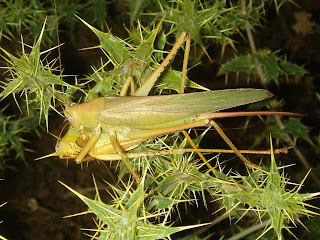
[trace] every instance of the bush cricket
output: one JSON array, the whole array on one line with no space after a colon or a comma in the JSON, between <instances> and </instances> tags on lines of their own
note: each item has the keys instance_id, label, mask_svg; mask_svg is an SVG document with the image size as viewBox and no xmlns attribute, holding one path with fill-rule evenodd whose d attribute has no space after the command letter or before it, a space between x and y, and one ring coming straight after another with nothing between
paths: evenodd
<instances>
[{"instance_id":1,"label":"bush cricket","mask_svg":"<svg viewBox=\"0 0 320 240\"><path fill-rule=\"evenodd\" d=\"M70 123L70 127L67 133L56 146L56 153L60 158L67 157L74 157L77 163L83 162L87 154L94 158L103 160L115 158L123 160L125 164L138 183L140 179L137 173L133 170L128 161L129 156L125 151L132 149L144 141L163 135L191 128L206 126L213 126L230 147L246 164L254 166L232 143L213 119L227 117L262 115L290 115L301 116L299 114L284 112L219 112L219 111L267 99L273 95L268 91L260 89L235 89L190 93L184 94L184 89L190 43L190 39L186 33L182 33L170 52L160 65L132 96L125 96L129 85L133 82L129 76L119 97L101 97L88 102L73 105L65 109L65 115ZM153 96L147 96L160 75L178 50L185 41L187 42L184 58L181 86L180 94ZM201 151L194 146L193 150L201 156Z\"/></svg>"}]
</instances>

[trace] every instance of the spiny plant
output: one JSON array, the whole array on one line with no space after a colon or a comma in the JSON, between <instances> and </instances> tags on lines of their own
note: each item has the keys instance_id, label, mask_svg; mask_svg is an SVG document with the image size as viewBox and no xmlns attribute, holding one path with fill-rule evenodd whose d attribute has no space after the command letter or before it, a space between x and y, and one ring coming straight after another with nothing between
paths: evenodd
<instances>
[{"instance_id":1,"label":"spiny plant","mask_svg":"<svg viewBox=\"0 0 320 240\"><path fill-rule=\"evenodd\" d=\"M34 37L39 36L42 30L43 23L46 19L48 25L48 29L43 35L42 45L43 44L51 46L55 44L57 39L57 31L59 25L67 28L70 33L74 33L77 23L73 18L75 14L81 13L81 15L97 23L102 27L104 26L104 22L107 16L108 2L104 0L90 1L84 4L76 0L67 0L45 1L34 0L30 1L18 0L5 0L0 3L0 42L2 38L10 40L14 38L16 33L23 32Z\"/></svg>"},{"instance_id":2,"label":"spiny plant","mask_svg":"<svg viewBox=\"0 0 320 240\"><path fill-rule=\"evenodd\" d=\"M174 227L164 226L175 208L179 211L177 205L181 203L189 204L198 200L194 197L199 193L203 196L206 191L216 200L222 200L220 210L225 209L230 214L233 210L233 215L237 215L239 220L249 212L255 213L257 217L257 223L267 220L266 227L258 238L259 239L269 231L273 230L278 239L283 239L283 228L291 233L289 224L303 224L300 219L301 216L312 216L318 213L308 209L314 207L305 202L317 197L320 193L299 193L305 179L299 184L291 183L284 173L283 169L277 166L271 144L271 164L269 168L248 170L248 176L243 176L239 174L223 173L220 164L214 172L214 176L200 171L202 165L189 159L169 159L157 158L158 163L153 163L155 167L148 170L153 173L149 178L145 171L143 180L136 190L132 190L132 184L125 186L123 190L109 184L113 192L113 203L109 204L103 203L96 186L96 199L89 199L64 184L62 184L79 197L90 208L86 213L94 213L97 218L97 229L89 230L95 232L91 239L130 239L130 235L140 239L161 239L167 237L176 232L194 227L198 227L201 225L195 225L187 227ZM151 224L147 219L153 219L164 215L161 225ZM288 185L294 186L291 190ZM176 154L171 158L177 158ZM175 162L180 166L174 166Z\"/></svg>"},{"instance_id":3,"label":"spiny plant","mask_svg":"<svg viewBox=\"0 0 320 240\"><path fill-rule=\"evenodd\" d=\"M194 142L193 150L197 148L206 131L188 142L188 135L177 134L159 137L142 143L127 153L133 171L143 173L142 181L135 187L131 179L128 184L123 183L121 187L108 183L113 191L113 203L104 203L100 198L98 192L95 199L90 199L69 188L74 193L89 206L89 211L97 216L97 228L93 230L92 239L151 239L168 238L175 233L198 225L180 227L172 226L171 215L179 210L178 204L197 204L199 195L207 207L207 194L221 202L220 210L224 209L239 220L249 212L254 212L256 221L266 221L265 228L261 236L273 229L278 239L283 239L282 230L290 231L289 224L301 223L300 216L309 216L317 214L307 208L312 206L304 202L318 196L318 193L303 194L299 193L303 182L289 189L290 182L276 164L272 149L270 168L249 168L246 176L229 172L225 173L217 155L206 162L199 161L194 153L162 155L166 152L188 147ZM106 54L107 61L102 60L101 66L93 68L93 73L87 77L87 81L71 85L62 80L66 77L55 67L56 60L47 63L46 55L49 51L40 51L40 45L45 33L45 25L43 25L40 36L31 49L29 54L25 49L26 45L22 41L23 51L20 57L16 57L4 50L5 58L10 65L7 69L12 77L3 86L2 99L11 95L23 94L27 108L31 105L38 109L39 119L45 119L48 128L50 109L58 111L57 100L65 107L69 107L72 100L85 102L96 99L97 96L132 95L136 89L143 85L163 60L169 47L185 32L190 36L191 49L201 48L202 53L190 61L191 68L197 65L203 56L209 56L208 49L213 39L222 45L222 54L227 44L235 48L233 36L248 28L248 24L252 27L261 25L261 17L264 13L265 1L251 1L245 5L245 9L228 1L209 2L185 0L186 1L159 1L154 4L149 1L132 1L130 5L130 14L132 26L127 30L129 38L123 40L113 35L111 31L105 32L99 30L82 20L100 40L99 48ZM261 65L266 80L275 82L280 76L300 76L306 72L300 67L287 61L268 50L235 58L221 67L220 74L227 74L233 72L243 72L260 75L257 65ZM174 67L165 69L151 91L155 95L166 93L180 92L182 72ZM65 136L78 149L83 148L85 140L77 139L79 132L70 128ZM129 172L128 167L121 160L118 177L125 183L125 177ZM208 90L187 78L185 86L191 89ZM286 1L269 1L278 8ZM295 126L298 120L287 120L289 126ZM102 133L100 140L104 144L107 138L106 133ZM204 173L205 165L210 167L213 161L217 163ZM141 20L134 22L135 16L141 16ZM148 155L138 155L142 152L153 152ZM306 138L306 130L299 134ZM94 155L85 160L92 160L98 155ZM147 9L149 14L143 14ZM295 131L293 127L291 133Z\"/></svg>"},{"instance_id":4,"label":"spiny plant","mask_svg":"<svg viewBox=\"0 0 320 240\"><path fill-rule=\"evenodd\" d=\"M5 50L1 48L2 51L6 54L7 58L3 57L11 65L6 68L11 76L10 81L3 83L3 90L0 95L0 98L4 99L12 94L19 108L19 104L16 99L16 94L21 93L24 95L27 112L29 113L29 107L30 105L39 110L39 121L44 117L48 129L48 118L50 109L55 109L55 99L61 99L67 101L68 97L68 92L76 87L61 80L61 76L54 74L57 69L54 67L55 61L51 62L46 62L46 57L41 58L41 55L45 54L50 50L42 52L40 50L40 46L44 31L44 26L37 41L31 49L31 53L26 53L25 46L22 41L22 54L20 57L16 57ZM70 89L70 90L63 91L63 87Z\"/></svg>"},{"instance_id":5,"label":"spiny plant","mask_svg":"<svg viewBox=\"0 0 320 240\"><path fill-rule=\"evenodd\" d=\"M25 155L25 151L32 151L32 149L26 147L25 144L29 141L25 137L30 131L38 127L39 121L37 115L34 115L34 111L32 111L32 115L27 116L18 118L14 116L7 116L4 114L4 110L0 110L0 122L1 126L0 137L0 143L1 149L0 154L1 158L0 163L0 171L3 173L7 169L14 168L14 164L11 158L26 160Z\"/></svg>"},{"instance_id":6,"label":"spiny plant","mask_svg":"<svg viewBox=\"0 0 320 240\"><path fill-rule=\"evenodd\" d=\"M146 211L147 206L145 205L146 199L148 195L144 186L146 174L137 189L132 191L130 186L124 186L126 190L125 191L116 188L112 186L114 194L114 203L110 204L106 204L101 201L98 190L95 200L90 199L80 194L64 184L62 184L66 187L88 205L89 209L88 213L94 213L97 217L97 230L92 229L95 233L92 237L92 239L133 239L131 238L140 239L164 239L175 233L191 228L203 226L204 224L193 226L180 227L166 226L166 220L157 224L148 219L153 219L159 216L159 214L153 214ZM96 189L97 191L97 186L95 184Z\"/></svg>"}]
</instances>

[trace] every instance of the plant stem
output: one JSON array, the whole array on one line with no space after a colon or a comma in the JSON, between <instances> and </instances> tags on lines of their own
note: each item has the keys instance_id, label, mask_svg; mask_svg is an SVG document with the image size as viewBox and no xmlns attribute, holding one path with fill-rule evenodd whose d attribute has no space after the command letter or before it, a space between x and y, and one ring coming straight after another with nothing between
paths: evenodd
<instances>
[{"instance_id":1,"label":"plant stem","mask_svg":"<svg viewBox=\"0 0 320 240\"><path fill-rule=\"evenodd\" d=\"M204 233L210 229L210 228L224 220L228 218L230 218L230 220L232 216L234 216L235 211L230 211L232 212L227 212L214 219L214 220L210 222L210 225L203 227L198 230L193 232L192 235L188 235L184 237L178 239L181 240L186 240L191 239L192 236L198 236Z\"/></svg>"},{"instance_id":2,"label":"plant stem","mask_svg":"<svg viewBox=\"0 0 320 240\"><path fill-rule=\"evenodd\" d=\"M251 27L248 21L246 21L245 24L245 28L247 35L249 43L254 60L255 66L258 74L260 78L263 85L267 84L266 83L266 79L261 65L258 60L258 52L257 52L251 29ZM241 9L244 17L247 17L247 13L246 0L242 0L241 3Z\"/></svg>"},{"instance_id":3,"label":"plant stem","mask_svg":"<svg viewBox=\"0 0 320 240\"><path fill-rule=\"evenodd\" d=\"M270 219L266 219L268 220L265 220L259 224L253 225L255 226L250 227L235 235L230 238L227 239L229 240L235 240L242 239L246 236L264 227L268 225L269 222L270 224Z\"/></svg>"}]
</instances>

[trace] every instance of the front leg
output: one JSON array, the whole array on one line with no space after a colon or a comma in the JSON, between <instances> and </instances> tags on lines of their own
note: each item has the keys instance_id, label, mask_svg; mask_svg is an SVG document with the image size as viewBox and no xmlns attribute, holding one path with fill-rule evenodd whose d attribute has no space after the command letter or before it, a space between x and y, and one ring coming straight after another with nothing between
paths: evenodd
<instances>
[{"instance_id":1,"label":"front leg","mask_svg":"<svg viewBox=\"0 0 320 240\"><path fill-rule=\"evenodd\" d=\"M75 160L77 164L80 164L83 160L85 156L86 156L96 143L99 139L101 134L101 127L99 123L98 125L93 131L92 137L89 140L86 144L82 149L79 154Z\"/></svg>"},{"instance_id":2,"label":"front leg","mask_svg":"<svg viewBox=\"0 0 320 240\"><path fill-rule=\"evenodd\" d=\"M117 139L117 137L115 132L114 132L110 134L110 141L112 145L116 152L121 158L130 172L134 177L136 181L137 185L141 182L140 178L137 173L133 170L129 162L127 157L123 151Z\"/></svg>"}]
</instances>

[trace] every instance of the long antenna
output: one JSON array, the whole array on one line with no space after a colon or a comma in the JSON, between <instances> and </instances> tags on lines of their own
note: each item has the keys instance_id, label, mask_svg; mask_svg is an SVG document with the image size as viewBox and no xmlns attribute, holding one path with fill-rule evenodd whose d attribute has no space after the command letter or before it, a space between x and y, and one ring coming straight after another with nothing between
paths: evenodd
<instances>
[{"instance_id":1,"label":"long antenna","mask_svg":"<svg viewBox=\"0 0 320 240\"><path fill-rule=\"evenodd\" d=\"M56 25L57 40L58 44L58 55L59 63L60 73L62 73L62 67L61 54L60 45L59 30L59 23L57 13L57 7L56 0L54 0L54 4L55 8L54 13L55 11Z\"/></svg>"},{"instance_id":2,"label":"long antenna","mask_svg":"<svg viewBox=\"0 0 320 240\"><path fill-rule=\"evenodd\" d=\"M63 131L69 123L68 121L63 127L61 130L57 139L56 145L57 145L61 138L62 133Z\"/></svg>"}]
</instances>

